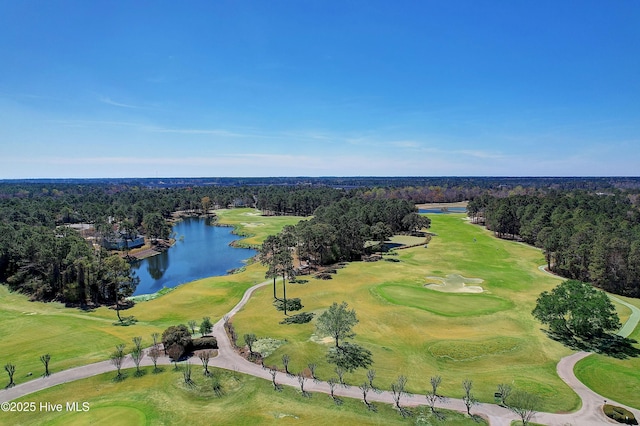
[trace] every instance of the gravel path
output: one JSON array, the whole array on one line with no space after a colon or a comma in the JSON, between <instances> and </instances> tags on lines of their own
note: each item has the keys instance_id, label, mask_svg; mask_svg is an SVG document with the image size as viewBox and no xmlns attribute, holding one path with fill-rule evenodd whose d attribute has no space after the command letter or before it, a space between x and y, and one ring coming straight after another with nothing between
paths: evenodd
<instances>
[{"instance_id":1,"label":"gravel path","mask_svg":"<svg viewBox=\"0 0 640 426\"><path fill-rule=\"evenodd\" d=\"M578 411L566 414L537 413L532 420L538 423L561 426L572 425L591 425L618 424L604 416L601 407L605 398L592 391L579 381L573 371L576 362L592 354L587 352L579 352L561 359L557 367L558 376L569 385L582 399L582 407ZM48 377L23 383L0 392L0 403L8 401L57 385L116 370L109 360L55 373ZM220 319L213 327L213 335L217 338L219 347L218 354L209 365L262 378L271 381L272 377L269 370L246 360L234 351L224 329L224 319ZM492 426L509 426L516 417L512 412L498 405L483 403L472 407L471 413L487 418ZM632 310L632 314L618 334L626 338L637 326L640 320L640 309L617 298L611 298L627 306ZM243 307L258 288L269 285L272 281L265 281L248 289L235 307L228 313L228 317L232 317ZM351 386L337 386L334 392L335 396L362 399L362 393L359 388ZM308 380L305 383L305 391L329 394L330 389L327 383ZM370 392L367 396L368 401L390 404L394 402L392 394L386 391L379 393ZM438 403L436 407L465 412L466 408L461 399L448 399L444 402ZM300 388L297 377L278 372L275 379L278 384ZM426 400L422 394L404 398L400 401L402 406L426 405ZM636 418L640 418L640 411L608 399L611 404L622 406L633 412ZM134 367L133 361L128 356L122 368ZM170 364L169 357L161 357L157 363L164 365ZM151 360L146 356L140 365L151 366Z\"/></svg>"}]
</instances>

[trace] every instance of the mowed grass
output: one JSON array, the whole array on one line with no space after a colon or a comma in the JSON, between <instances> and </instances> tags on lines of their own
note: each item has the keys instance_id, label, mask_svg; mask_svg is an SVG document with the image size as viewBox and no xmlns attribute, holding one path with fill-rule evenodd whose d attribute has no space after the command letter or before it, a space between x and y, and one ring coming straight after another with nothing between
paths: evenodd
<instances>
[{"instance_id":1,"label":"mowed grass","mask_svg":"<svg viewBox=\"0 0 640 426\"><path fill-rule=\"evenodd\" d=\"M573 370L576 376L586 385L597 393L629 406L640 409L640 358L617 359L600 355L594 354L578 362ZM640 308L640 300L620 296L616 296L635 306ZM636 328L629 337L640 342L640 326ZM636 342L635 347L640 348L640 344Z\"/></svg>"},{"instance_id":2,"label":"mowed grass","mask_svg":"<svg viewBox=\"0 0 640 426\"><path fill-rule=\"evenodd\" d=\"M133 316L138 320L136 324L124 327L112 325L117 322L116 311L104 307L88 312L72 308L65 308L63 304L54 302L50 303L30 302L27 296L9 291L6 286L0 286L0 364L13 363L16 367L15 382L20 383L33 379L45 371L39 359L45 352L51 355L51 371L56 371L107 359L117 344L124 343L129 351L132 346L132 337L142 336L144 345L151 345L151 334L156 332L161 334L167 327L193 320L200 322L204 316L208 316L215 322L230 310L241 298L246 289L256 283L264 281L264 268L258 264L247 265L245 270L237 274L208 278L180 286L165 296L149 301L137 303L132 309L122 311L123 316ZM268 232L277 232L283 224L296 223L300 218L287 217L285 221L278 218L277 224L262 228L257 227L246 229L238 224L240 232L255 234L258 239L265 239ZM261 218L266 222L272 218ZM253 209L241 209L246 212Z\"/></svg>"},{"instance_id":3,"label":"mowed grass","mask_svg":"<svg viewBox=\"0 0 640 426\"><path fill-rule=\"evenodd\" d=\"M510 308L514 305L508 300L485 294L444 293L424 288L395 284L383 284L372 289L373 293L383 298L390 303L425 310L439 315L452 317L485 315Z\"/></svg>"},{"instance_id":4,"label":"mowed grass","mask_svg":"<svg viewBox=\"0 0 640 426\"><path fill-rule=\"evenodd\" d=\"M484 229L467 223L461 215L431 215L432 231L437 234L426 249L422 246L397 251L396 262L354 262L339 270L332 280L318 280L311 277L299 277L310 280L305 284L288 284L287 297L301 297L304 312L316 312L316 319L304 325L279 325L284 315L272 306L272 291L270 287L258 291L247 305L233 320L239 336L249 333L288 341L265 360L266 364L282 366L282 354L290 355L290 370L295 372L305 369L310 362L318 364L317 373L323 380L336 375L324 358L329 344L314 334L317 316L334 302L346 301L357 313L360 322L353 330L358 334L354 341L372 351L377 385L386 389L401 374L407 376L409 390L421 395L429 388L429 376L442 375L442 392L449 397L462 397L462 380L473 379L475 396L485 402L492 402L497 384L504 382L540 395L544 400L543 411L569 411L579 407L579 398L556 374L556 361L572 352L546 336L531 315L538 294L558 284L559 280L539 271L538 266L544 264L543 255L537 249L495 238ZM480 294L446 294L424 289L427 277L444 276L449 274L483 279L482 287L488 292ZM365 381L366 371L359 370L344 377L353 385ZM282 286L278 283L278 294L282 296ZM469 311L482 314L468 315Z\"/></svg>"},{"instance_id":5,"label":"mowed grass","mask_svg":"<svg viewBox=\"0 0 640 426\"><path fill-rule=\"evenodd\" d=\"M304 310L319 314L333 302L345 300L357 311L360 322L355 329L359 336L354 340L373 351L378 386L388 388L399 374L407 375L409 390L420 394L427 389L429 377L439 373L443 378L442 391L448 396L461 397L461 381L466 377L474 380L474 393L483 401L492 401L496 383L508 382L544 397L544 411L563 411L577 408L579 401L573 392L556 377L556 361L570 352L544 335L530 314L539 293L558 284L560 280L537 271L537 266L544 263L543 254L532 248L493 238L489 232L464 222L461 215L430 215L436 234L427 250L422 247L398 251L399 262L353 263L338 271L333 280L323 281L307 277L308 284L288 284L288 297L302 297ZM123 315L134 315L139 323L128 327L114 327L115 312L104 307L90 313L66 308L57 303L34 303L0 285L0 363L12 362L17 366L16 381L20 383L38 376L44 370L38 357L46 352L52 355L51 370L55 371L106 359L117 343L125 343L130 351L132 336L142 336L145 344L150 344L151 332L161 332L168 326L209 316L215 321L231 309L249 286L264 280L264 267L254 263L238 274L200 280L180 287L166 296L138 304ZM493 296L507 301L513 306L480 316L446 316L420 309L390 302L375 292L378 287L392 284L421 291L427 277L448 275L452 273L485 280L481 285ZM270 285L257 292L248 305L234 320L239 336L249 332L289 341L267 359L267 363L280 365L283 353L291 355L291 371L301 371L310 362L318 363L318 375L325 379L335 375L333 367L324 361L327 345L314 335L315 323L285 326L278 323L284 317L272 307L272 291ZM613 360L598 356L591 378L578 376L601 394L632 405L640 382L638 360ZM269 233L277 233L283 225L296 223L300 218L259 217L252 209L237 209L220 221L238 225L239 232L255 234L256 241L263 241ZM346 375L347 381L357 385L364 382L366 371ZM279 225L244 226L252 221L269 224L277 220ZM170 388L163 397L168 405L173 401ZM483 304L472 295L470 309ZM85 395L81 387L68 395ZM152 418L157 409L152 407L145 417ZM106 388L105 398L116 397ZM622 316L628 316L628 308L621 308ZM125 401L119 406L137 408ZM640 340L637 329L632 337ZM278 282L278 295L283 291Z\"/></svg>"},{"instance_id":6,"label":"mowed grass","mask_svg":"<svg viewBox=\"0 0 640 426\"><path fill-rule=\"evenodd\" d=\"M174 425L178 424L199 425L223 424L228 425L298 424L331 425L339 424L392 425L413 424L417 418L403 419L390 404L375 403L378 412L369 412L361 400L342 398L343 405L336 405L328 395L317 393L305 398L297 389L284 386L281 392L274 391L270 381L211 368L219 378L224 394L216 397L212 389L211 380L201 375L201 368L194 365L192 375L195 385L185 386L181 371L174 371L173 367L165 366L162 373L152 374L149 368L143 369L147 374L139 378L133 377L133 370L124 371L129 376L122 382L113 382L114 372L59 386L24 397L17 401L34 402L38 408L43 401L63 405L63 413L42 412L14 413L2 413L2 424L21 425L43 424L52 425L139 425L145 424L162 425ZM455 412L445 412L446 419L441 422L429 415L428 420L432 425L472 425L483 424ZM89 410L85 412L66 412L66 402L89 402ZM428 409L414 409L415 414L423 413L428 414Z\"/></svg>"},{"instance_id":7,"label":"mowed grass","mask_svg":"<svg viewBox=\"0 0 640 426\"><path fill-rule=\"evenodd\" d=\"M262 216L261 211L253 208L240 208L236 209L228 209L216 210L215 212L218 217L218 222L222 224L234 226L236 234L246 237L235 243L240 246L251 247L256 247L261 245L267 236L277 234L287 225L294 225L304 218L299 216Z\"/></svg>"}]
</instances>

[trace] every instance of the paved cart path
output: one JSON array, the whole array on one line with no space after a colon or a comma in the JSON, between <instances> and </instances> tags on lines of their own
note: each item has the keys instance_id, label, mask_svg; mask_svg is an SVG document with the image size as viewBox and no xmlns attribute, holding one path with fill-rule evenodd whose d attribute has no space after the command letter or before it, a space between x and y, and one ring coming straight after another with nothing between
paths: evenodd
<instances>
[{"instance_id":1,"label":"paved cart path","mask_svg":"<svg viewBox=\"0 0 640 426\"><path fill-rule=\"evenodd\" d=\"M549 425L591 425L618 424L604 416L601 408L605 398L592 391L578 380L573 371L575 364L580 360L592 354L588 352L579 352L561 359L557 367L559 377L564 381L578 394L582 401L582 406L578 411L566 414L537 413L531 421ZM26 382L0 392L0 403L8 401L57 385L116 370L109 360L61 371L47 377ZM272 377L269 370L247 360L235 352L224 328L224 319L220 319L214 326L212 334L216 337L219 345L218 355L210 361L210 365L265 379L271 381ZM506 408L493 404L482 403L471 408L472 414L484 416L494 426L509 426L512 420L517 420L516 416ZM612 296L614 300L632 309L632 314L618 334L626 337L637 327L640 320L640 309ZM271 283L271 281L265 281L249 288L238 303L226 316L230 318L242 309L256 290ZM357 386L335 386L335 396L361 399L363 394ZM320 381L316 382L308 379L304 384L305 391L329 394L330 390L328 383ZM394 404L393 395L387 391L379 393L370 392L367 396L367 401ZM438 403L436 407L466 412L466 407L461 399L448 399L444 402ZM278 372L275 379L278 384L300 388L298 378ZM410 397L402 397L401 406L427 405L424 395L415 395ZM612 404L622 406L633 412L636 418L640 418L640 410L629 407L611 400L606 400ZM133 361L128 356L123 364L123 368L134 367ZM170 364L170 358L162 356L157 364L165 365ZM153 364L149 358L145 357L140 365L148 366Z\"/></svg>"}]
</instances>

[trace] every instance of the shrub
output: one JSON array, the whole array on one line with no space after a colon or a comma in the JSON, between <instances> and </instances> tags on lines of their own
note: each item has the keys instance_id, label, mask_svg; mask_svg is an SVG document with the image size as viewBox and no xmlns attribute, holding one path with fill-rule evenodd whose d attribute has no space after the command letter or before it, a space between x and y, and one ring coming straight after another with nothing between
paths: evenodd
<instances>
[{"instance_id":1,"label":"shrub","mask_svg":"<svg viewBox=\"0 0 640 426\"><path fill-rule=\"evenodd\" d=\"M303 305L301 304L301 300L298 298L294 298L290 299L287 299L286 303L287 309L287 311L297 311L301 309L302 309ZM284 301L279 299L273 302L273 303L277 310L279 311L283 311L284 309Z\"/></svg>"},{"instance_id":2,"label":"shrub","mask_svg":"<svg viewBox=\"0 0 640 426\"><path fill-rule=\"evenodd\" d=\"M638 423L633 414L633 413L621 407L615 406L608 404L604 404L603 409L604 413L610 418L618 422L633 425L637 425Z\"/></svg>"},{"instance_id":3,"label":"shrub","mask_svg":"<svg viewBox=\"0 0 640 426\"><path fill-rule=\"evenodd\" d=\"M285 318L282 322L281 320L280 324L302 324L310 322L313 318L315 314L313 313L301 313Z\"/></svg>"},{"instance_id":4,"label":"shrub","mask_svg":"<svg viewBox=\"0 0 640 426\"><path fill-rule=\"evenodd\" d=\"M204 336L206 337L197 338L192 340L191 343L187 349L191 352L192 351L207 349L218 349L217 339L212 336Z\"/></svg>"},{"instance_id":5,"label":"shrub","mask_svg":"<svg viewBox=\"0 0 640 426\"><path fill-rule=\"evenodd\" d=\"M164 331L162 335L162 342L166 352L173 359L177 361L183 355L185 351L191 344L191 333L185 325L179 325L177 326L171 326ZM170 348L172 353L168 353Z\"/></svg>"},{"instance_id":6,"label":"shrub","mask_svg":"<svg viewBox=\"0 0 640 426\"><path fill-rule=\"evenodd\" d=\"M332 279L332 278L331 274L325 273L320 273L313 276L317 279L328 280Z\"/></svg>"}]
</instances>

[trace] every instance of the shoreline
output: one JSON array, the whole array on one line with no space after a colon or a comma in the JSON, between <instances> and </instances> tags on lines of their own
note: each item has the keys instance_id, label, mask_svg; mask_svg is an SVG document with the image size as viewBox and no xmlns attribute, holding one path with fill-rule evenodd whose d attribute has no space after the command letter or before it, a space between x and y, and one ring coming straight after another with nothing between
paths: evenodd
<instances>
[{"instance_id":1,"label":"shoreline","mask_svg":"<svg viewBox=\"0 0 640 426\"><path fill-rule=\"evenodd\" d=\"M174 220L170 222L172 225L187 218L194 218L201 219L216 218L210 226L229 228L233 228L230 233L241 238L231 241L228 246L234 248L249 249L254 250L256 254L247 258L242 260L243 265L226 270L225 274L207 276L200 279L237 274L245 270L247 266L253 264L257 255L259 254L259 248L251 245L237 244L241 239L252 235L243 235L237 232L240 226L224 223L219 223L217 215L186 215L174 216ZM157 292L134 295L126 299L137 302L143 302L155 299L167 294L180 287L198 280L198 279L186 282L180 283L172 287L164 287ZM167 251L176 243L177 239L173 238L169 240L169 245L162 251L158 251L150 247L143 246L138 253L133 254L129 252L129 256L136 258L135 263L152 257Z\"/></svg>"}]
</instances>

